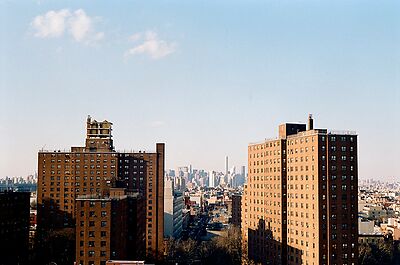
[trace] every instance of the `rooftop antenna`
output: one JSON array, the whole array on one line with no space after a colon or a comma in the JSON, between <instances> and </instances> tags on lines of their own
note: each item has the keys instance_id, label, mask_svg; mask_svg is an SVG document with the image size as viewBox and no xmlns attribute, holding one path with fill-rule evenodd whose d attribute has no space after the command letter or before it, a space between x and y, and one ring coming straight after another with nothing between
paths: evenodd
<instances>
[{"instance_id":1,"label":"rooftop antenna","mask_svg":"<svg viewBox=\"0 0 400 265\"><path fill-rule=\"evenodd\" d=\"M312 114L309 114L308 117L308 130L313 130L313 118Z\"/></svg>"}]
</instances>

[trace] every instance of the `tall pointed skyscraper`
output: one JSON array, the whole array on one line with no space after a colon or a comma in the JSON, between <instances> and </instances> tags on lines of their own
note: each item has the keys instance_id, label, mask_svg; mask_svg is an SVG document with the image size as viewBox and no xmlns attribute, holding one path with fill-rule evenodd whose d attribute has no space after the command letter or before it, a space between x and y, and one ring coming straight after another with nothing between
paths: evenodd
<instances>
[{"instance_id":1,"label":"tall pointed skyscraper","mask_svg":"<svg viewBox=\"0 0 400 265\"><path fill-rule=\"evenodd\" d=\"M227 155L225 158L225 175L228 176L229 172L229 168L228 157Z\"/></svg>"}]
</instances>

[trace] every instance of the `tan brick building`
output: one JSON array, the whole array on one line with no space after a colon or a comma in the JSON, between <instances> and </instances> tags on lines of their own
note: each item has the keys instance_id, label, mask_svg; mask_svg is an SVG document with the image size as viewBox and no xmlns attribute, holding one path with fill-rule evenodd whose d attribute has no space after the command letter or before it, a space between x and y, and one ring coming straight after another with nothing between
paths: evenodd
<instances>
[{"instance_id":1,"label":"tan brick building","mask_svg":"<svg viewBox=\"0 0 400 265\"><path fill-rule=\"evenodd\" d=\"M107 121L99 122L88 116L87 123L86 142L84 147L73 147L67 151L38 151L38 233L42 232L75 226L77 210L75 202L78 196L94 195L99 196L109 196L110 188L117 187L125 188L131 192L137 192L144 198L146 211L144 218L146 232L145 237L146 255L151 256L157 256L163 253L163 201L165 145L157 142L155 152L117 152L114 147L112 137L112 123Z\"/></svg>"},{"instance_id":2,"label":"tan brick building","mask_svg":"<svg viewBox=\"0 0 400 265\"><path fill-rule=\"evenodd\" d=\"M108 260L117 258L125 260L132 259L145 258L145 208L143 198L137 193L128 193L124 191L116 192L112 188L109 196L103 196L93 195L79 196L76 200L76 207L77 211L76 220L76 264L105 265Z\"/></svg>"},{"instance_id":3,"label":"tan brick building","mask_svg":"<svg viewBox=\"0 0 400 265\"><path fill-rule=\"evenodd\" d=\"M267 140L249 145L248 150L249 173L242 200L242 232L244 243L247 247L249 257L254 260L266 264L307 264L311 265L326 264L357 264L358 252L357 246L358 234L357 211L357 187L358 183L357 164L357 135L352 132L337 132L313 128L313 121L310 114L307 129L305 124L293 124L287 123L279 126L279 138Z\"/></svg>"}]
</instances>

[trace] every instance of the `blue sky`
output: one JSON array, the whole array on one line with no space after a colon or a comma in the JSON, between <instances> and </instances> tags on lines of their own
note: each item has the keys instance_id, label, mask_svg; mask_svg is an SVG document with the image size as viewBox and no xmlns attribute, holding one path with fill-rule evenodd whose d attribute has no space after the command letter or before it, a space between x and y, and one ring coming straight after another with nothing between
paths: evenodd
<instances>
[{"instance_id":1,"label":"blue sky","mask_svg":"<svg viewBox=\"0 0 400 265\"><path fill-rule=\"evenodd\" d=\"M0 6L0 176L25 175L33 172L37 166L37 151L43 147L50 149L61 149L84 144L85 120L88 114L99 120L107 119L114 123L114 142L117 149L154 149L157 141L166 142L168 169L191 163L195 168L224 169L224 155L229 155L231 163L237 166L247 165L247 143L277 136L277 128L280 123L294 121L305 121L309 112L314 114L316 127L355 130L359 135L359 178L380 177L389 179L393 176L400 177L398 163L400 144L398 133L400 125L400 2L396 1L128 1L3 1Z\"/></svg>"}]
</instances>

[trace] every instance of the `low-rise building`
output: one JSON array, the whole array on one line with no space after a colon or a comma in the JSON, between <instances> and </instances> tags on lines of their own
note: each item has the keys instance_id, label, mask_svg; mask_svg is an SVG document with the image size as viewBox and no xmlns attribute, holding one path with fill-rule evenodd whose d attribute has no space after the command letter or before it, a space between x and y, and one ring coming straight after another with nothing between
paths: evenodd
<instances>
[{"instance_id":1,"label":"low-rise building","mask_svg":"<svg viewBox=\"0 0 400 265\"><path fill-rule=\"evenodd\" d=\"M374 221L363 218L360 218L358 219L359 235L369 235L374 234Z\"/></svg>"},{"instance_id":2,"label":"low-rise building","mask_svg":"<svg viewBox=\"0 0 400 265\"><path fill-rule=\"evenodd\" d=\"M385 208L384 210L384 207L380 205L365 205L359 214L363 217L373 220L382 220L383 218L387 218L387 212Z\"/></svg>"},{"instance_id":3,"label":"low-rise building","mask_svg":"<svg viewBox=\"0 0 400 265\"><path fill-rule=\"evenodd\" d=\"M359 236L358 240L359 244L367 243L368 244L375 244L377 245L384 242L385 238L386 237L382 234L376 234L374 235L359 235Z\"/></svg>"},{"instance_id":4,"label":"low-rise building","mask_svg":"<svg viewBox=\"0 0 400 265\"><path fill-rule=\"evenodd\" d=\"M128 193L120 189L111 189L109 196L93 195L89 195L79 196L76 200L76 265L106 265L106 262L111 259L130 259L132 260L143 259L145 254L145 220L144 201L138 193Z\"/></svg>"}]
</instances>

